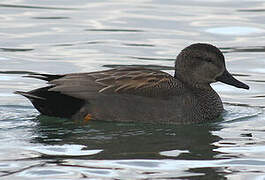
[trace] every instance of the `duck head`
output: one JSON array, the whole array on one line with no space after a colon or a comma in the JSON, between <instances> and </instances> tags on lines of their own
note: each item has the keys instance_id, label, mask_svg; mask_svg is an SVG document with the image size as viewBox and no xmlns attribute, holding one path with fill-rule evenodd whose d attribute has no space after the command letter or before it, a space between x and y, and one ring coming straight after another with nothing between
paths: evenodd
<instances>
[{"instance_id":1,"label":"duck head","mask_svg":"<svg viewBox=\"0 0 265 180\"><path fill-rule=\"evenodd\" d=\"M216 47L212 45L208 44L200 43L196 43L198 44L193 44L183 49L177 57L175 64L175 78L177 78L186 84L200 88L210 88L209 84L215 82L219 81L224 83L230 85L240 88L249 89L249 86L238 80L233 77L227 70L225 64L225 60L223 55L221 51Z\"/></svg>"}]
</instances>

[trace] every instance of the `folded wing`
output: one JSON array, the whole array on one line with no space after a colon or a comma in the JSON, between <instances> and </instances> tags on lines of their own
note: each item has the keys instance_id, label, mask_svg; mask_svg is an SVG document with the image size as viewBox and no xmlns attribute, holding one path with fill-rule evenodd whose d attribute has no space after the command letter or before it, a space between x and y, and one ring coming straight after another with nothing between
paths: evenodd
<instances>
[{"instance_id":1,"label":"folded wing","mask_svg":"<svg viewBox=\"0 0 265 180\"><path fill-rule=\"evenodd\" d=\"M148 69L144 68L118 68L104 71L100 71L88 73L81 73L61 75L51 75L39 74L31 75L31 77L47 80L51 87L48 91L53 91L68 95L77 98L87 100L101 94L122 94L135 95L147 97L164 97L173 95L177 94L176 87L180 88L175 78L169 74L161 71Z\"/></svg>"}]
</instances>

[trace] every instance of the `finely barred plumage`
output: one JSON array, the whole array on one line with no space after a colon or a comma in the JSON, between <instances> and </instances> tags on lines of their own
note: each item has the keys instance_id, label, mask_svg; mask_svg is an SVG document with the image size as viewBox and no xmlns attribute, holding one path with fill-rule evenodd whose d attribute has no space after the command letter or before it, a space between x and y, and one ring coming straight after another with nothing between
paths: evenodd
<instances>
[{"instance_id":1,"label":"finely barred plumage","mask_svg":"<svg viewBox=\"0 0 265 180\"><path fill-rule=\"evenodd\" d=\"M235 79L227 71L225 67L223 54L214 46L207 44L194 44L181 51L176 60L175 65L175 73L174 77L167 73L162 71L143 68L133 68L127 67L95 72L59 75L39 74L34 74L27 76L30 77L48 81L49 86L28 92L16 92L31 100L34 106L43 114L53 116L64 117L83 120L87 117L97 120L113 121L132 122L168 123L177 124L184 124L201 122L213 120L221 114L223 110L223 106L220 98L216 92L211 88L210 83L219 81L241 88L248 89L248 86Z\"/></svg>"}]
</instances>

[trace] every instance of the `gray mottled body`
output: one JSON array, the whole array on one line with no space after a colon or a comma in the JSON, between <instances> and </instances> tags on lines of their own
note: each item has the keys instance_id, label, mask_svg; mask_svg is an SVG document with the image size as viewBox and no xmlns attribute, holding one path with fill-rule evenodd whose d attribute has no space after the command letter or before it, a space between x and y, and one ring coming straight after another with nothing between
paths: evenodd
<instances>
[{"instance_id":1,"label":"gray mottled body","mask_svg":"<svg viewBox=\"0 0 265 180\"><path fill-rule=\"evenodd\" d=\"M220 98L216 92L212 88L206 91L202 90L197 90L196 92L190 93L189 90L184 90L180 97L180 95L175 95L162 98L156 98L144 97L133 95L126 95L122 96L116 95L102 94L98 96L94 99L92 99L71 118L78 119L82 120L86 114L91 114L94 119L101 120L109 121L132 122L164 123L177 124L181 124L196 123L200 122L213 120L217 118L223 111L223 106Z\"/></svg>"},{"instance_id":2,"label":"gray mottled body","mask_svg":"<svg viewBox=\"0 0 265 180\"><path fill-rule=\"evenodd\" d=\"M89 119L110 121L133 122L167 123L172 124L184 124L210 121L220 116L223 110L223 106L220 98L216 92L211 88L210 84L219 81L241 88L248 89L247 85L237 80L226 70L224 57L218 48L208 44L202 44L198 43L187 47L177 56L175 64L175 76L161 71L143 68L131 68L127 67L87 73L82 73L59 75L37 74L28 75L31 77L46 80L49 86L33 90L29 92L16 92L30 99L33 105L43 114L54 116L70 118L77 120Z\"/></svg>"}]
</instances>

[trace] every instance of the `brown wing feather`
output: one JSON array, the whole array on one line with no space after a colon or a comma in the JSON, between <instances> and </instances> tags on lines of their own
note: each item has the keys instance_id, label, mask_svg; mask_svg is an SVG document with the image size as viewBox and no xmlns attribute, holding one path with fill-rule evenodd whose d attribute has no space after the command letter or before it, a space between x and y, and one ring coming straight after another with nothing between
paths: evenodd
<instances>
[{"instance_id":1,"label":"brown wing feather","mask_svg":"<svg viewBox=\"0 0 265 180\"><path fill-rule=\"evenodd\" d=\"M83 99L88 99L96 96L101 93L126 94L130 94L148 97L163 97L176 94L175 87L179 86L176 80L172 76L167 73L161 71L142 68L118 68L116 69L87 73L67 74L60 78L53 80L49 81L49 84L55 85L49 91L58 91L64 94Z\"/></svg>"}]
</instances>

